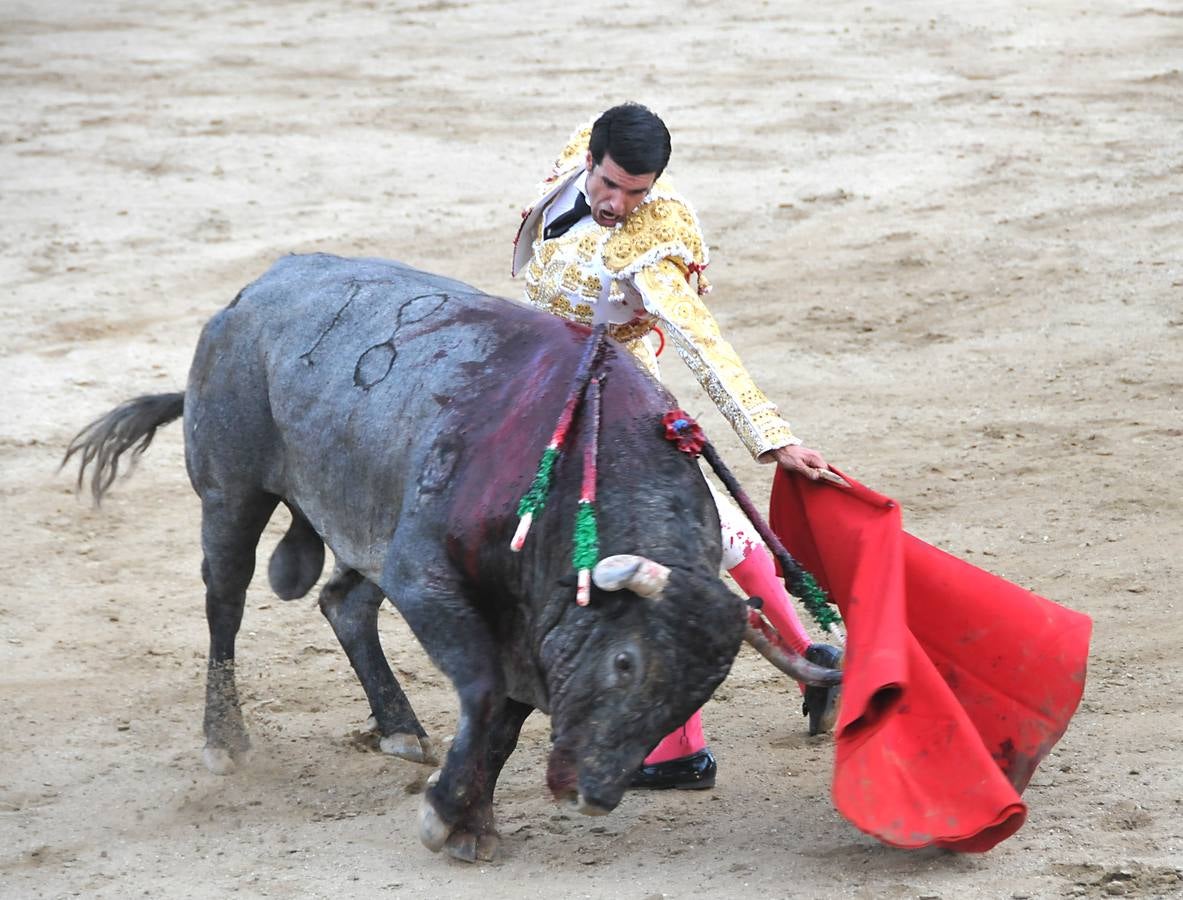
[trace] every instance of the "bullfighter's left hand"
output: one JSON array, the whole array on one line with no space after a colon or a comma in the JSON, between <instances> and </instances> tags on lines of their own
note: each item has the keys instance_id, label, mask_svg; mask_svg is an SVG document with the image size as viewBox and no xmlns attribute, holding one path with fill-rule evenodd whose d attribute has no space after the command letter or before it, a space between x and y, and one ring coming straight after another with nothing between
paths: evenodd
<instances>
[{"instance_id":1,"label":"bullfighter's left hand","mask_svg":"<svg viewBox=\"0 0 1183 900\"><path fill-rule=\"evenodd\" d=\"M816 480L822 477L822 472L828 471L828 465L820 453L802 445L790 445L771 451L777 464L790 472L799 474L812 480Z\"/></svg>"}]
</instances>

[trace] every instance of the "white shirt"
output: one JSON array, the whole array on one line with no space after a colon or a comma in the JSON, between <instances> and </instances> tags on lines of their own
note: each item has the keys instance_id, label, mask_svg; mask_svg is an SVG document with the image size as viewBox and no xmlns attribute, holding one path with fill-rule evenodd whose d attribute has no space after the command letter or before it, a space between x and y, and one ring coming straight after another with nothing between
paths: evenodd
<instances>
[{"instance_id":1,"label":"white shirt","mask_svg":"<svg viewBox=\"0 0 1183 900\"><path fill-rule=\"evenodd\" d=\"M605 285L598 302L590 303L595 311L593 321L620 324L631 320L645 312L644 303L631 278L615 279L598 260L594 266ZM543 212L544 229L556 219L574 208L577 195L581 194L589 201L586 188L588 173L586 169L559 191ZM589 302L576 292L564 291L572 304ZM590 211L570 227L574 230L593 221Z\"/></svg>"},{"instance_id":2,"label":"white shirt","mask_svg":"<svg viewBox=\"0 0 1183 900\"><path fill-rule=\"evenodd\" d=\"M587 201L586 184L588 173L585 169L582 173L564 188L547 207L544 212L544 227L549 225L558 217L568 212L574 208L577 195L582 194ZM575 227L592 216L590 212L571 227Z\"/></svg>"}]
</instances>

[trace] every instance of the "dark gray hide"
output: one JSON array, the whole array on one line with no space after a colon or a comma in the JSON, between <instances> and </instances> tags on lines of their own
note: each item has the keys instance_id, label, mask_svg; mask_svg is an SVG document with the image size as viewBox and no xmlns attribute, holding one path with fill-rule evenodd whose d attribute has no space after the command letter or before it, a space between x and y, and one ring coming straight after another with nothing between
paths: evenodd
<instances>
[{"instance_id":1,"label":"dark gray hide","mask_svg":"<svg viewBox=\"0 0 1183 900\"><path fill-rule=\"evenodd\" d=\"M460 696L460 720L440 778L427 790L419 834L427 845L466 859L490 857L497 842L492 813L493 786L526 717L535 707L551 714L554 734L547 782L557 797L577 799L585 813L614 809L646 753L706 700L728 672L744 632L745 608L717 577L721 553L717 515L698 466L662 438L660 419L674 401L611 341L603 357L604 389L598 489L601 555L640 554L673 570L661 600L594 588L590 607L577 607L571 549L584 433L557 469L554 489L521 554L509 552L517 507L557 420L589 331L546 314L392 262L315 255L284 258L207 324L197 348L184 401L185 456L192 485L201 498L206 606L211 638L205 722L207 764L225 772L249 745L234 684L234 645L261 532L279 501L290 507L294 523L270 561L271 585L285 599L310 591L323 567L323 540L337 557L337 569L319 601L365 688L385 747L417 760L430 756L422 728L384 658L378 637L377 609L388 596ZM133 400L84 431L71 450L104 462L146 435L144 425L120 427L153 404L174 411L158 415L153 427L176 416L178 395Z\"/></svg>"}]
</instances>

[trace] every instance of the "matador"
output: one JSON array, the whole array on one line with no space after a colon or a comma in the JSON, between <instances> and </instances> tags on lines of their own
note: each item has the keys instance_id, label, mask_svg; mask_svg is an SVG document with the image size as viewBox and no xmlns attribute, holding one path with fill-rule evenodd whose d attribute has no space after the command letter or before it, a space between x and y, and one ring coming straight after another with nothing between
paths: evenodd
<instances>
[{"instance_id":1,"label":"matador","mask_svg":"<svg viewBox=\"0 0 1183 900\"><path fill-rule=\"evenodd\" d=\"M553 314L585 324L607 323L609 334L624 345L650 373L659 378L658 360L648 337L657 327L670 341L753 456L764 463L773 461L805 477L816 478L827 466L820 454L805 447L747 372L702 299L711 288L705 274L709 254L695 213L664 175L671 151L670 134L660 118L640 104L628 103L614 107L572 135L539 188L536 201L525 212L514 246L513 275L524 273L526 301ZM836 666L840 653L830 645L810 643L766 547L742 514L713 488L722 526L725 568L744 592L764 599L764 612L789 645L812 661ZM704 739L700 711L653 750L634 779L633 787L697 789L713 787L718 766ZM804 697L811 735L832 725L835 690L808 689Z\"/></svg>"}]
</instances>

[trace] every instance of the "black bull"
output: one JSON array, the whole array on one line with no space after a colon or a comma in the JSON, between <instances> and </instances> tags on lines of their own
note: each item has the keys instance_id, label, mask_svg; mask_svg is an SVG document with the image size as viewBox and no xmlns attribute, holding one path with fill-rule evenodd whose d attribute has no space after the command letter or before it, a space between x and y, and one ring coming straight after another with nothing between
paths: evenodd
<instances>
[{"instance_id":1,"label":"black bull","mask_svg":"<svg viewBox=\"0 0 1183 900\"><path fill-rule=\"evenodd\" d=\"M550 713L554 735L547 776L551 791L592 814L614 809L645 754L705 701L726 676L745 632L745 606L718 578L721 549L717 513L698 466L663 438L659 420L674 402L621 348L609 342L602 359L603 394L598 489L601 555L634 554L669 568L668 582L658 597L645 597L618 578L599 579L587 607L576 606L571 554L582 454L571 453L557 466L551 495L521 553L509 552L518 504L561 411L589 330L455 282L386 261L314 256L285 257L207 323L199 342L185 392L132 399L84 430L69 448L92 468L96 499L111 485L124 451L143 452L157 427L183 414L187 473L202 503L202 564L210 642L205 719L205 762L214 772L229 772L249 745L234 681L234 648L261 533L280 501L291 511L291 525L269 562L270 586L285 600L306 595L322 573L326 543L337 559L319 602L365 689L385 751L430 762L431 747L379 644L376 613L385 594L460 695L460 719L442 771L425 795L419 830L423 843L465 859L488 858L496 847L491 800L497 777L532 709Z\"/></svg>"}]
</instances>

